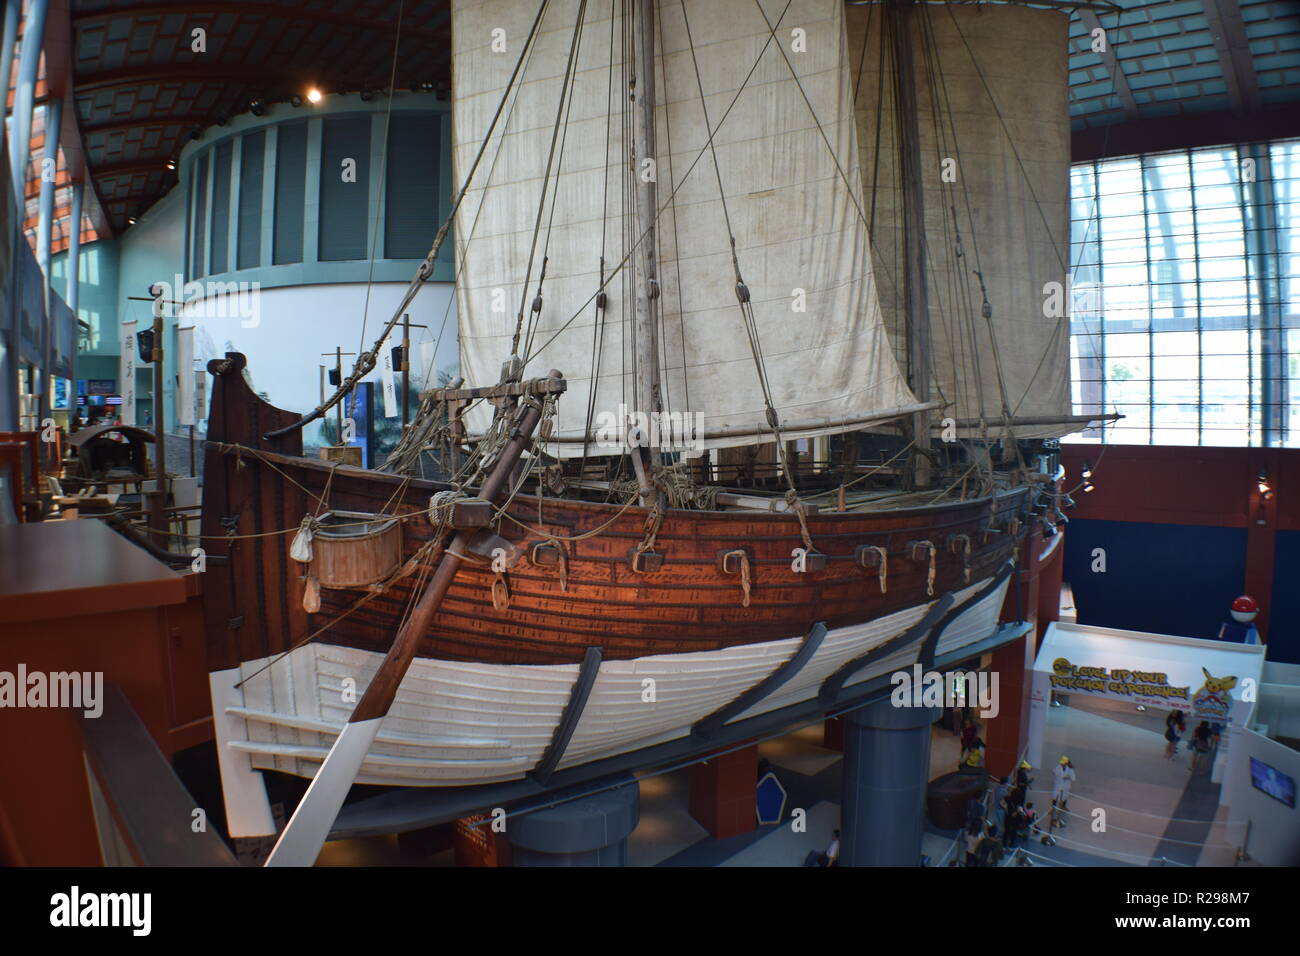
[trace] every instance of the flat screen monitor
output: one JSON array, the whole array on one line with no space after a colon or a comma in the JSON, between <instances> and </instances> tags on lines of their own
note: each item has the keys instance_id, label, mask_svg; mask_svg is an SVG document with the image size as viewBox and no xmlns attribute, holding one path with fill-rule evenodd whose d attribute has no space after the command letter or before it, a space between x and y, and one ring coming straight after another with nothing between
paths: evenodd
<instances>
[{"instance_id":1,"label":"flat screen monitor","mask_svg":"<svg viewBox=\"0 0 1300 956\"><path fill-rule=\"evenodd\" d=\"M1251 756L1251 782L1255 788L1292 808L1296 807L1296 783L1294 778Z\"/></svg>"}]
</instances>

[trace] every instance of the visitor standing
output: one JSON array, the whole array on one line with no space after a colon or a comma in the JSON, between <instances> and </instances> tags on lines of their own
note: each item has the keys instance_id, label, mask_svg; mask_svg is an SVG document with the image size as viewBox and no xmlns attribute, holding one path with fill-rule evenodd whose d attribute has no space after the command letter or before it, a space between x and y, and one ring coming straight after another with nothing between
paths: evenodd
<instances>
[{"instance_id":1,"label":"visitor standing","mask_svg":"<svg viewBox=\"0 0 1300 956\"><path fill-rule=\"evenodd\" d=\"M1190 771L1193 775L1198 772L1202 757L1211 751L1211 733L1208 721L1202 720L1193 733L1189 746L1191 752Z\"/></svg>"},{"instance_id":2,"label":"visitor standing","mask_svg":"<svg viewBox=\"0 0 1300 956\"><path fill-rule=\"evenodd\" d=\"M1052 809L1049 821L1049 829L1056 827L1063 827L1065 823L1064 815L1068 808L1068 801L1072 785L1077 776L1073 766L1068 756L1062 755L1053 771Z\"/></svg>"},{"instance_id":3,"label":"visitor standing","mask_svg":"<svg viewBox=\"0 0 1300 956\"><path fill-rule=\"evenodd\" d=\"M1166 719L1166 727L1164 735L1166 741L1165 758L1171 760L1175 758L1177 745L1185 729L1184 718L1182 712L1178 710L1172 710Z\"/></svg>"}]
</instances>

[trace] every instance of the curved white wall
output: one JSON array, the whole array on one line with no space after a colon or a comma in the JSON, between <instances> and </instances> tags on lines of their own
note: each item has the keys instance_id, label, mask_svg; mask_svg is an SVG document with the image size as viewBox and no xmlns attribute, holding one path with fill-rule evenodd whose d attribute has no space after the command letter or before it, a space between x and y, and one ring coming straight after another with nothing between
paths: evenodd
<instances>
[{"instance_id":1,"label":"curved white wall","mask_svg":"<svg viewBox=\"0 0 1300 956\"><path fill-rule=\"evenodd\" d=\"M319 404L320 365L333 366L334 360L320 355L342 345L343 351L356 353L362 340L362 319L367 311L367 286L361 283L270 288L230 295L209 288L204 299L186 295L179 326L195 325L195 359L204 362L232 350L246 354L253 389L275 405L302 413ZM451 283L426 283L408 310L412 323L426 325L426 329L412 329L412 386L420 389L436 384L436 371L455 372L458 363L454 287ZM399 303L407 287L405 283L377 283L371 286L364 341L368 349ZM443 328L433 371L428 369L426 357ZM303 434L307 445L318 443L318 424ZM378 370L365 378L376 383L376 397L380 391ZM344 356L345 376L356 356ZM399 331L385 347L401 344Z\"/></svg>"}]
</instances>

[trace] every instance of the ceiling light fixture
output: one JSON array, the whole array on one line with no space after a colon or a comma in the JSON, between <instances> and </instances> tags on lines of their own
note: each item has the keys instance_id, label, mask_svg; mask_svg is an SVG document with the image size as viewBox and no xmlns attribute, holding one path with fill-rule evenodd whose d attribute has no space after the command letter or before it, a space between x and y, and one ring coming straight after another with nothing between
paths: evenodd
<instances>
[{"instance_id":1,"label":"ceiling light fixture","mask_svg":"<svg viewBox=\"0 0 1300 956\"><path fill-rule=\"evenodd\" d=\"M311 87L307 92L307 98L312 104L316 104L320 102L323 95L320 90L315 87Z\"/></svg>"}]
</instances>

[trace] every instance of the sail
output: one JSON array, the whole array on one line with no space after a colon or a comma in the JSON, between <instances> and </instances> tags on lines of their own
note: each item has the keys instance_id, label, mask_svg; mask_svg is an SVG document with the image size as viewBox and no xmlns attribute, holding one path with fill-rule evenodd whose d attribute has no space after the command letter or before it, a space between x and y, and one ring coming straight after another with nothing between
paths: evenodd
<instances>
[{"instance_id":1,"label":"sail","mask_svg":"<svg viewBox=\"0 0 1300 956\"><path fill-rule=\"evenodd\" d=\"M999 371L1015 419L1061 418L1070 414L1067 269L1070 138L1067 91L1068 13L1011 5L916 4L912 18L913 53L926 227L927 287L931 334L932 396L948 403L941 417L1000 422L1002 406ZM892 60L881 56L881 8L874 5L848 7L847 20L865 189L875 197L868 210L880 297L896 353L905 362L903 214ZM1066 423L1016 426L1017 438L1058 437L1083 426ZM975 270L983 273L992 322L982 315L984 296Z\"/></svg>"},{"instance_id":2,"label":"sail","mask_svg":"<svg viewBox=\"0 0 1300 956\"><path fill-rule=\"evenodd\" d=\"M699 0L656 3L655 150L659 399L663 412L687 417L702 432L704 448L772 441L757 365L735 290L731 244L750 296L762 364L786 439L851 430L869 416L896 416L918 407L892 354L874 283L865 225L843 8L840 0ZM645 174L629 106L625 35L635 27L599 0L587 3L575 50L581 0L552 0L456 221L458 312L462 373L473 385L494 383L510 353L522 302L525 320L519 349L531 377L557 367L569 381L548 451L563 456L582 455L589 401L597 424L634 408L633 269L620 267L650 224L638 222L627 170ZM506 88L537 11L536 0L456 0L453 4L454 162L458 181L464 180ZM575 65L556 137L552 138L572 50ZM602 280L602 255L608 302L602 315L593 302ZM490 409L478 408L470 416L471 431L483 430ZM544 258L543 309L531 312Z\"/></svg>"}]
</instances>

